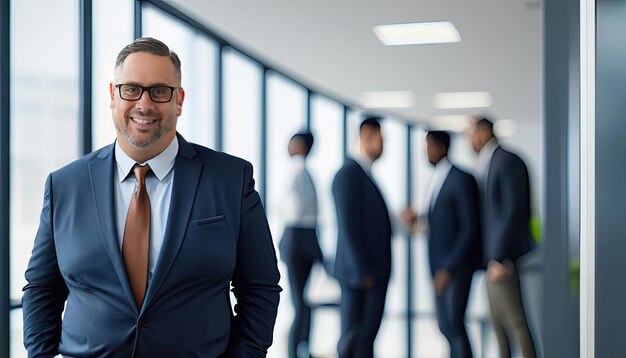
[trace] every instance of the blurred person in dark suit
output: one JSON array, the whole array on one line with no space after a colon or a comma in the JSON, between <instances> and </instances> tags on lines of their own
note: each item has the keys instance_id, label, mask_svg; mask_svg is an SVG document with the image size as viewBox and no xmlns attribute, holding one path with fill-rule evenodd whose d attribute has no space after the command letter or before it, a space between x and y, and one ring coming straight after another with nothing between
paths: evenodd
<instances>
[{"instance_id":1,"label":"blurred person in dark suit","mask_svg":"<svg viewBox=\"0 0 626 358\"><path fill-rule=\"evenodd\" d=\"M383 153L383 139L378 118L369 117L360 124L360 153L355 159L348 158L335 176L332 187L337 212L338 238L334 273L341 285L342 299L340 307L341 321L341 335L338 345L339 358L352 357L364 358L373 357L373 347L382 319L391 267L391 241L392 231L389 213L382 195L372 176L371 166Z\"/></svg>"},{"instance_id":2,"label":"blurred person in dark suit","mask_svg":"<svg viewBox=\"0 0 626 358\"><path fill-rule=\"evenodd\" d=\"M429 262L436 295L436 309L439 328L450 344L450 357L459 358L472 357L472 352L465 325L464 319L474 271L480 266L481 256L478 193L478 187L474 177L451 164L447 157L450 144L450 135L443 131L429 131L426 136L427 160L435 167L426 195L428 200L423 211L427 221ZM410 209L402 215L409 218L408 224L415 224L418 215Z\"/></svg>"},{"instance_id":3,"label":"blurred person in dark suit","mask_svg":"<svg viewBox=\"0 0 626 358\"><path fill-rule=\"evenodd\" d=\"M310 357L308 346L311 316L311 309L304 298L305 286L314 263L323 259L316 232L317 224L318 207L315 186L306 165L306 160L315 139L310 132L301 132L294 135L289 142L288 151L292 159L291 178L283 208L283 216L286 222L284 232L279 247L281 258L287 266L290 287L295 316L289 335L288 352L290 358Z\"/></svg>"},{"instance_id":4,"label":"blurred person in dark suit","mask_svg":"<svg viewBox=\"0 0 626 358\"><path fill-rule=\"evenodd\" d=\"M481 195L481 205L483 252L484 263L487 268L486 275L487 287L492 319L499 346L500 357L511 357L510 340L516 343L524 357L531 358L536 356L535 348L526 318L522 301L517 260L532 249L529 227L530 213L530 187L527 167L518 156L502 148L499 144L493 130L493 123L486 118L480 118L472 125L468 134L473 148L478 154L478 164L477 173Z\"/></svg>"}]
</instances>

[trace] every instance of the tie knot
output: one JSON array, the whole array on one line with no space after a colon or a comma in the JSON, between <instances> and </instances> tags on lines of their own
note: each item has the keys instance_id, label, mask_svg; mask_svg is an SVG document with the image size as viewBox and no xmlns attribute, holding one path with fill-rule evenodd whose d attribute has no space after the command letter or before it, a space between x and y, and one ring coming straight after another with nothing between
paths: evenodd
<instances>
[{"instance_id":1,"label":"tie knot","mask_svg":"<svg viewBox=\"0 0 626 358\"><path fill-rule=\"evenodd\" d=\"M143 183L145 180L145 178L146 174L152 169L147 164L144 166L138 165L140 164L135 164L133 168L133 171L136 178L139 183Z\"/></svg>"}]
</instances>

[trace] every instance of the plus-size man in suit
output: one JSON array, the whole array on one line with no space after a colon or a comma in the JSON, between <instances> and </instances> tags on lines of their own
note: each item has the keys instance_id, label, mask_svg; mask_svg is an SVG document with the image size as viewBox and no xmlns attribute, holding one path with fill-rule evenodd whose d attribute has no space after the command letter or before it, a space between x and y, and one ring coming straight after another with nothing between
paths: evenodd
<instances>
[{"instance_id":1,"label":"plus-size man in suit","mask_svg":"<svg viewBox=\"0 0 626 358\"><path fill-rule=\"evenodd\" d=\"M187 142L175 130L184 100L178 56L159 40L143 37L125 47L117 57L114 80L110 85L111 107L117 134L116 142L51 173L46 181L43 208L31 258L27 269L23 300L24 341L30 357L62 355L70 357L264 357L271 343L280 290L276 258L265 214L254 185L251 165L246 161ZM231 286L237 301L233 315L229 293Z\"/></svg>"},{"instance_id":2,"label":"plus-size man in suit","mask_svg":"<svg viewBox=\"0 0 626 358\"><path fill-rule=\"evenodd\" d=\"M360 125L360 155L354 159L348 159L335 176L332 187L336 207L338 228L338 238L334 273L340 283L342 295L340 308L341 322L341 335L338 345L339 357L347 357L364 358L373 357L373 344L382 320L387 289L391 268L391 228L390 217L383 197L372 176L371 165L382 155L383 141L379 121L375 118L367 118Z\"/></svg>"},{"instance_id":3,"label":"plus-size man in suit","mask_svg":"<svg viewBox=\"0 0 626 358\"><path fill-rule=\"evenodd\" d=\"M517 263L518 259L532 249L529 230L530 210L530 187L527 167L518 156L500 147L493 131L493 123L484 117L474 123L469 133L472 146L478 154L478 176L481 195L481 205L483 252L484 264L487 268L486 277L492 320L499 345L500 357L511 357L510 341L516 342L524 358L532 358L537 356L524 311L521 294Z\"/></svg>"},{"instance_id":4,"label":"plus-size man in suit","mask_svg":"<svg viewBox=\"0 0 626 358\"><path fill-rule=\"evenodd\" d=\"M434 282L436 297L436 308L439 328L450 344L450 357L457 358L471 357L472 353L464 322L466 308L474 272L480 265L481 253L479 226L478 186L474 177L451 164L447 156L450 145L450 135L445 131L429 131L426 137L426 141L428 161L435 167L430 187L429 200L427 204L428 240L429 263Z\"/></svg>"}]
</instances>

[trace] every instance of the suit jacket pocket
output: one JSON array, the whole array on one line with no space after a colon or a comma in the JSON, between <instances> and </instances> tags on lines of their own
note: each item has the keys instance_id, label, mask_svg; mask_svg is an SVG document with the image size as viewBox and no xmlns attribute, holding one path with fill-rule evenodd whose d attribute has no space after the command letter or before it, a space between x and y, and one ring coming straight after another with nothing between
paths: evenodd
<instances>
[{"instance_id":1,"label":"suit jacket pocket","mask_svg":"<svg viewBox=\"0 0 626 358\"><path fill-rule=\"evenodd\" d=\"M225 220L225 215L220 215L212 217L200 219L191 221L188 227L187 233L191 233L193 232L215 228L225 226L226 221Z\"/></svg>"}]
</instances>

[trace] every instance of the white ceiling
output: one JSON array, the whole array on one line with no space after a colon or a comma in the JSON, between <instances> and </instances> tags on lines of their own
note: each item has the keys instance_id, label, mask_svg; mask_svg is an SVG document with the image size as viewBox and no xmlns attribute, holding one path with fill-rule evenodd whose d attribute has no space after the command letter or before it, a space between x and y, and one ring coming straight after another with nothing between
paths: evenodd
<instances>
[{"instance_id":1,"label":"white ceiling","mask_svg":"<svg viewBox=\"0 0 626 358\"><path fill-rule=\"evenodd\" d=\"M243 0L214 1L197 0L173 0L174 4L227 39L310 85L315 89L357 103L364 91L411 91L417 96L417 105L412 108L383 111L415 122L427 122L433 115L487 113L497 118L506 118L521 122L538 123L540 112L541 15L537 1L513 0L321 0L314 1L284 0L247 1ZM382 24L431 21L447 20L453 22L463 39L460 43L431 45L384 47L372 31L373 26ZM438 110L433 108L431 103L434 92L487 91L493 95L493 103L490 109Z\"/></svg>"}]
</instances>

